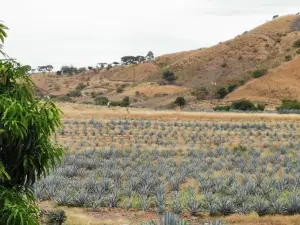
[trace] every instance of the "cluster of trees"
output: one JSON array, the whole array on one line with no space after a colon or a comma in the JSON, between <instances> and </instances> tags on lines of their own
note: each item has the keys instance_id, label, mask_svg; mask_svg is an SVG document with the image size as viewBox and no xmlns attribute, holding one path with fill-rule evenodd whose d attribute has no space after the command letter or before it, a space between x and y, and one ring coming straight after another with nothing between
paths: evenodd
<instances>
[{"instance_id":1,"label":"cluster of trees","mask_svg":"<svg viewBox=\"0 0 300 225\"><path fill-rule=\"evenodd\" d=\"M37 71L44 73L45 72L50 72L55 68L51 65L48 65L44 66L38 66ZM31 69L34 70L35 72L35 69Z\"/></svg>"},{"instance_id":2,"label":"cluster of trees","mask_svg":"<svg viewBox=\"0 0 300 225\"><path fill-rule=\"evenodd\" d=\"M149 51L146 56L139 56L141 55L135 56L125 56L121 58L122 63L125 65L136 64L141 63L146 61L150 61L154 59L154 53L151 51Z\"/></svg>"},{"instance_id":3,"label":"cluster of trees","mask_svg":"<svg viewBox=\"0 0 300 225\"><path fill-rule=\"evenodd\" d=\"M127 96L122 99L122 101L111 101L111 103L107 97L103 96L96 96L94 100L95 104L98 105L107 105L109 101L110 103L110 106L115 106L126 107L130 106L130 98Z\"/></svg>"},{"instance_id":4,"label":"cluster of trees","mask_svg":"<svg viewBox=\"0 0 300 225\"><path fill-rule=\"evenodd\" d=\"M72 66L63 66L62 65L61 70L57 71L57 75L69 75L69 76L84 72L85 72L88 70L84 67L78 68L71 65Z\"/></svg>"},{"instance_id":5,"label":"cluster of trees","mask_svg":"<svg viewBox=\"0 0 300 225\"><path fill-rule=\"evenodd\" d=\"M243 99L239 100L233 101L231 105L229 106L218 106L214 107L214 110L217 111L228 111L232 110L247 111L264 111L265 109L265 105L261 104L255 104L249 100Z\"/></svg>"},{"instance_id":6,"label":"cluster of trees","mask_svg":"<svg viewBox=\"0 0 300 225\"><path fill-rule=\"evenodd\" d=\"M89 71L93 71L95 72L105 70L109 70L117 66L122 65L128 65L141 63L147 61L153 60L154 59L154 55L152 51L149 51L146 56L125 56L121 58L121 63L117 62L107 63L103 62L97 63L96 67L91 66L78 68L73 66L63 66L58 72L57 70L57 75L73 75L84 72Z\"/></svg>"}]
</instances>

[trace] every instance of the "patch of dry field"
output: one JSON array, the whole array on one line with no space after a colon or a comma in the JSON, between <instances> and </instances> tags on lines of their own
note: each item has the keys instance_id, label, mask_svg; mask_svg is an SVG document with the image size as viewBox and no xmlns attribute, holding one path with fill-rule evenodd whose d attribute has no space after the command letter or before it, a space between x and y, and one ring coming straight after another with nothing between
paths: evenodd
<instances>
[{"instance_id":1,"label":"patch of dry field","mask_svg":"<svg viewBox=\"0 0 300 225\"><path fill-rule=\"evenodd\" d=\"M125 108L116 107L112 108L102 107L92 105L74 104L69 103L65 104L60 103L59 106L64 113L63 117L66 119L77 119L81 120L92 119L109 119L132 118L152 119L163 120L223 120L227 121L242 120L249 121L258 120L296 120L300 120L300 115L278 114L256 113L233 113L201 112L184 112L180 110L174 111L156 111L149 109L142 109L128 108L128 112Z\"/></svg>"}]
</instances>

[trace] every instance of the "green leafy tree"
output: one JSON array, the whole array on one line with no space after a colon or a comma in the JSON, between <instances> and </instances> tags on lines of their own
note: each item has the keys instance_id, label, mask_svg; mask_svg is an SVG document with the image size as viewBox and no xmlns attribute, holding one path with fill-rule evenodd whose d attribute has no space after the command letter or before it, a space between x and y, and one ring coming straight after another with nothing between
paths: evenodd
<instances>
[{"instance_id":1,"label":"green leafy tree","mask_svg":"<svg viewBox=\"0 0 300 225\"><path fill-rule=\"evenodd\" d=\"M61 146L52 142L51 137L56 131L61 124L60 119L61 112L51 100L36 100L34 97L34 84L31 79L27 74L28 66L23 66L14 60L8 59L1 59L0 62L0 158L0 224L18 224L34 225L38 224L38 209L34 202L33 185L38 179L48 174L57 164L62 158L63 154L63 150Z\"/></svg>"}]
</instances>

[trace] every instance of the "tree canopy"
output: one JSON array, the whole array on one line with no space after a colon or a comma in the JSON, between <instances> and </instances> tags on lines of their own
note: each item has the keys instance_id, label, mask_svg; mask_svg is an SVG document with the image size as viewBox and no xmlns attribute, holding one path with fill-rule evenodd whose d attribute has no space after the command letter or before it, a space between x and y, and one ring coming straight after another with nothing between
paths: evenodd
<instances>
[{"instance_id":1,"label":"tree canopy","mask_svg":"<svg viewBox=\"0 0 300 225\"><path fill-rule=\"evenodd\" d=\"M28 66L23 66L15 60L9 59L0 59L0 72L1 76L0 85L0 224L24 224L33 225L38 224L38 209L34 203L33 184L40 178L48 174L57 164L61 159L63 155L63 150L61 146L52 142L51 137L60 125L60 118L61 112L51 100L36 100L33 93L34 85L31 79L27 74L29 70Z\"/></svg>"}]
</instances>

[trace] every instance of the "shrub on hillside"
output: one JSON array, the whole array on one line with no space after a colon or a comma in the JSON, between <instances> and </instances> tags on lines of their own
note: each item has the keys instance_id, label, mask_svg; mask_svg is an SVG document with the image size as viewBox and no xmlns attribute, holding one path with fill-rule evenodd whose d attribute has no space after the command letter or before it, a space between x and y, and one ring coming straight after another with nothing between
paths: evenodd
<instances>
[{"instance_id":1,"label":"shrub on hillside","mask_svg":"<svg viewBox=\"0 0 300 225\"><path fill-rule=\"evenodd\" d=\"M115 106L126 107L130 106L130 99L127 95L126 97L124 97L122 101L113 101L109 104L112 106Z\"/></svg>"},{"instance_id":2,"label":"shrub on hillside","mask_svg":"<svg viewBox=\"0 0 300 225\"><path fill-rule=\"evenodd\" d=\"M300 39L296 41L295 41L293 45L293 47L298 48L300 48Z\"/></svg>"},{"instance_id":3,"label":"shrub on hillside","mask_svg":"<svg viewBox=\"0 0 300 225\"><path fill-rule=\"evenodd\" d=\"M168 70L164 72L162 78L167 81L171 83L175 81L177 78L174 73L169 71L170 70Z\"/></svg>"},{"instance_id":4,"label":"shrub on hillside","mask_svg":"<svg viewBox=\"0 0 300 225\"><path fill-rule=\"evenodd\" d=\"M248 111L256 111L257 109L254 103L248 100L244 99L240 100L237 100L233 102L232 101L231 109L235 110Z\"/></svg>"},{"instance_id":5,"label":"shrub on hillside","mask_svg":"<svg viewBox=\"0 0 300 225\"><path fill-rule=\"evenodd\" d=\"M262 104L261 103L257 104L257 107L256 107L258 111L264 111L265 109L265 104Z\"/></svg>"},{"instance_id":6,"label":"shrub on hillside","mask_svg":"<svg viewBox=\"0 0 300 225\"><path fill-rule=\"evenodd\" d=\"M186 104L186 99L185 101L184 97L177 97L175 101L174 102L175 105L181 107L181 108L185 106Z\"/></svg>"},{"instance_id":7,"label":"shrub on hillside","mask_svg":"<svg viewBox=\"0 0 300 225\"><path fill-rule=\"evenodd\" d=\"M208 89L205 87L200 87L202 88L198 88L192 91L191 92L192 95L196 97L197 100L203 100L207 98L207 96L209 93Z\"/></svg>"},{"instance_id":8,"label":"shrub on hillside","mask_svg":"<svg viewBox=\"0 0 300 225\"><path fill-rule=\"evenodd\" d=\"M224 88L220 88L217 92L217 98L223 99L228 93L226 89Z\"/></svg>"},{"instance_id":9,"label":"shrub on hillside","mask_svg":"<svg viewBox=\"0 0 300 225\"><path fill-rule=\"evenodd\" d=\"M299 54L300 56L300 50L299 48L296 52L296 54Z\"/></svg>"},{"instance_id":10,"label":"shrub on hillside","mask_svg":"<svg viewBox=\"0 0 300 225\"><path fill-rule=\"evenodd\" d=\"M238 86L239 85L233 84L229 84L227 89L228 91L228 93L230 93L234 91Z\"/></svg>"},{"instance_id":11,"label":"shrub on hillside","mask_svg":"<svg viewBox=\"0 0 300 225\"><path fill-rule=\"evenodd\" d=\"M254 71L253 70L252 77L254 78L258 78L264 76L267 72L267 70L263 69L259 69Z\"/></svg>"},{"instance_id":12,"label":"shrub on hillside","mask_svg":"<svg viewBox=\"0 0 300 225\"><path fill-rule=\"evenodd\" d=\"M86 87L87 87L87 85L81 82L81 83L78 84L76 88L77 91L81 91L82 90Z\"/></svg>"},{"instance_id":13,"label":"shrub on hillside","mask_svg":"<svg viewBox=\"0 0 300 225\"><path fill-rule=\"evenodd\" d=\"M72 97L81 97L82 96L81 91L77 90L74 90L70 91L67 95L67 96Z\"/></svg>"},{"instance_id":14,"label":"shrub on hillside","mask_svg":"<svg viewBox=\"0 0 300 225\"><path fill-rule=\"evenodd\" d=\"M280 106L276 108L278 111L285 110L291 110L295 109L296 110L300 110L300 102L297 100L283 100L281 106Z\"/></svg>"},{"instance_id":15,"label":"shrub on hillside","mask_svg":"<svg viewBox=\"0 0 300 225\"><path fill-rule=\"evenodd\" d=\"M286 55L285 58L286 63L287 62L292 60L292 56L290 55Z\"/></svg>"},{"instance_id":16,"label":"shrub on hillside","mask_svg":"<svg viewBox=\"0 0 300 225\"><path fill-rule=\"evenodd\" d=\"M213 108L215 112L216 111L230 111L231 107L229 106L217 106Z\"/></svg>"},{"instance_id":17,"label":"shrub on hillside","mask_svg":"<svg viewBox=\"0 0 300 225\"><path fill-rule=\"evenodd\" d=\"M107 97L103 96L96 96L94 100L95 104L98 105L108 105L106 104L110 101L109 100Z\"/></svg>"}]
</instances>

